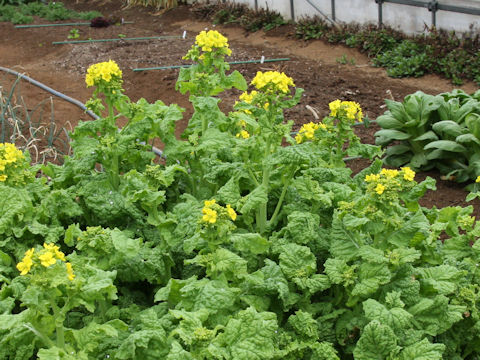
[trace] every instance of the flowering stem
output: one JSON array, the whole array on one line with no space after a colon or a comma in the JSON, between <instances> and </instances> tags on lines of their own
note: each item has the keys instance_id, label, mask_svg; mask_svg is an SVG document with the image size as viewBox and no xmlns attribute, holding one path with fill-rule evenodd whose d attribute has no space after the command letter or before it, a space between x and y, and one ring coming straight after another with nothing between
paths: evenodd
<instances>
[{"instance_id":1,"label":"flowering stem","mask_svg":"<svg viewBox=\"0 0 480 360\"><path fill-rule=\"evenodd\" d=\"M268 223L268 225L274 224L274 223L283 203L284 198L286 194L286 192L295 173L297 168L295 167L286 180L279 199L273 214L271 218Z\"/></svg>"},{"instance_id":2,"label":"flowering stem","mask_svg":"<svg viewBox=\"0 0 480 360\"><path fill-rule=\"evenodd\" d=\"M264 160L263 173L262 182L262 186L264 186L267 191L267 198L268 196L268 190L270 175L271 166L266 161L270 153L271 142L271 138L267 138ZM265 231L267 223L267 209L268 199L265 203L261 204L258 215L257 220L259 231L261 234Z\"/></svg>"},{"instance_id":3,"label":"flowering stem","mask_svg":"<svg viewBox=\"0 0 480 360\"><path fill-rule=\"evenodd\" d=\"M52 307L53 311L56 329L56 339L57 345L60 349L65 347L64 332L63 321L63 317L56 303L54 298L50 295L50 303Z\"/></svg>"}]
</instances>

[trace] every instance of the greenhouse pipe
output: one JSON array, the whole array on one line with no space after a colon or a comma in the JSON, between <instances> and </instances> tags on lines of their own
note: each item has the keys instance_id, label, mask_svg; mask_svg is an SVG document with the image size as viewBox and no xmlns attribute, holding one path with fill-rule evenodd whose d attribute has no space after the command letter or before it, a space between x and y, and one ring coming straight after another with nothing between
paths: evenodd
<instances>
[{"instance_id":1,"label":"greenhouse pipe","mask_svg":"<svg viewBox=\"0 0 480 360\"><path fill-rule=\"evenodd\" d=\"M335 0L331 0L331 6L332 20L335 21L336 21L335 6Z\"/></svg>"},{"instance_id":2,"label":"greenhouse pipe","mask_svg":"<svg viewBox=\"0 0 480 360\"><path fill-rule=\"evenodd\" d=\"M322 12L311 0L304 0L308 3L318 12L333 25L336 27L338 27L338 25L335 21L335 20L330 19L327 15Z\"/></svg>"},{"instance_id":3,"label":"greenhouse pipe","mask_svg":"<svg viewBox=\"0 0 480 360\"><path fill-rule=\"evenodd\" d=\"M55 90L25 75L10 69L2 67L0 67L0 70L23 79L38 87L42 88L42 89L75 105L79 107L83 110L90 116L95 119L98 119L98 116L91 111L86 109L85 105L81 102Z\"/></svg>"},{"instance_id":4,"label":"greenhouse pipe","mask_svg":"<svg viewBox=\"0 0 480 360\"><path fill-rule=\"evenodd\" d=\"M161 39L182 38L182 36L161 36L157 37L146 37L126 38L122 38L102 39L80 40L51 42L55 45L62 44L71 44L86 43L101 42L120 41L124 41L133 40L131 41L140 40L146 40Z\"/></svg>"},{"instance_id":5,"label":"greenhouse pipe","mask_svg":"<svg viewBox=\"0 0 480 360\"><path fill-rule=\"evenodd\" d=\"M10 69L2 67L0 67L0 71L3 71L12 75L14 75L31 83L31 84L41 88L42 89L75 105L79 107L95 120L99 119L99 116L98 116L90 110L88 110L83 103L78 100L72 98L49 87L25 75ZM163 152L159 149L153 146L152 147L152 151L158 156L163 156Z\"/></svg>"},{"instance_id":6,"label":"greenhouse pipe","mask_svg":"<svg viewBox=\"0 0 480 360\"><path fill-rule=\"evenodd\" d=\"M15 28L34 28L45 27L64 26L88 26L92 24L89 22L80 22L78 23L62 23L42 24L22 25L15 25ZM125 21L121 23L124 24L133 24L134 22L129 21Z\"/></svg>"},{"instance_id":7,"label":"greenhouse pipe","mask_svg":"<svg viewBox=\"0 0 480 360\"><path fill-rule=\"evenodd\" d=\"M280 58L276 59L271 59L257 60L235 61L229 62L227 63L231 65L234 64L239 64L260 63L272 62L283 61L290 61L290 58ZM188 64L184 65L162 66L161 67L141 68L135 68L132 70L136 72L139 71L157 70L174 69L183 68L187 68L192 66L191 64Z\"/></svg>"},{"instance_id":8,"label":"greenhouse pipe","mask_svg":"<svg viewBox=\"0 0 480 360\"><path fill-rule=\"evenodd\" d=\"M440 4L435 0L427 2L424 2L416 0L375 0L378 1L413 6L428 8L434 4L432 3L436 3L436 9L445 11L461 13L472 15L480 15L480 9L452 5Z\"/></svg>"}]
</instances>

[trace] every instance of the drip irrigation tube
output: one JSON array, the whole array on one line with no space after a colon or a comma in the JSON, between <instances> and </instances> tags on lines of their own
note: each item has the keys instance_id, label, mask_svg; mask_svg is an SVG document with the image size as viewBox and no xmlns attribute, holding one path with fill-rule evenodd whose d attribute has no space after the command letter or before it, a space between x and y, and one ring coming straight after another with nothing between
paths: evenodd
<instances>
[{"instance_id":1,"label":"drip irrigation tube","mask_svg":"<svg viewBox=\"0 0 480 360\"><path fill-rule=\"evenodd\" d=\"M87 109L83 103L78 100L72 98L49 87L25 75L10 69L2 67L0 67L0 71L2 71L18 77L25 80L38 87L48 92L79 107L95 120L99 119L99 117L91 111ZM163 152L159 149L153 146L152 147L152 151L158 156L163 156Z\"/></svg>"},{"instance_id":2,"label":"drip irrigation tube","mask_svg":"<svg viewBox=\"0 0 480 360\"><path fill-rule=\"evenodd\" d=\"M238 64L261 63L273 62L284 61L290 61L290 58L279 58L277 59L252 60L238 61L227 62L231 65ZM143 68L135 68L131 70L133 71L140 71L157 70L174 69L190 67L193 65L189 64L187 65L183 65L163 66L159 67Z\"/></svg>"},{"instance_id":3,"label":"drip irrigation tube","mask_svg":"<svg viewBox=\"0 0 480 360\"><path fill-rule=\"evenodd\" d=\"M21 25L15 25L15 28L35 28L44 27L65 26L90 26L92 22L80 22L78 23L61 23L41 24ZM129 21L125 21L121 23L124 24L133 24L134 22Z\"/></svg>"},{"instance_id":4,"label":"drip irrigation tube","mask_svg":"<svg viewBox=\"0 0 480 360\"><path fill-rule=\"evenodd\" d=\"M64 41L52 42L53 45L64 44L73 44L86 43L101 42L122 41L129 41L146 40L163 39L184 38L181 36L159 36L155 37L146 37L124 38L101 39L82 40Z\"/></svg>"}]
</instances>

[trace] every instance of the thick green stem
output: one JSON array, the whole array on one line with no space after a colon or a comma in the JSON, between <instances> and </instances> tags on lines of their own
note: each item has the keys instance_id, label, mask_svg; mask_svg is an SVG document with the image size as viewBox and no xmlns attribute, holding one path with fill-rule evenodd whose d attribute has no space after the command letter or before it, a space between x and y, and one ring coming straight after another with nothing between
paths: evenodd
<instances>
[{"instance_id":1,"label":"thick green stem","mask_svg":"<svg viewBox=\"0 0 480 360\"><path fill-rule=\"evenodd\" d=\"M270 226L270 224L274 224L283 203L284 198L286 194L286 192L296 171L295 167L292 172L289 175L285 182L279 199L277 203L276 207L272 216L268 223Z\"/></svg>"},{"instance_id":2,"label":"thick green stem","mask_svg":"<svg viewBox=\"0 0 480 360\"><path fill-rule=\"evenodd\" d=\"M56 339L57 347L62 348L66 347L65 346L64 333L64 329L63 324L64 318L59 309L53 297L50 297L50 302L52 307L56 329Z\"/></svg>"},{"instance_id":3,"label":"thick green stem","mask_svg":"<svg viewBox=\"0 0 480 360\"><path fill-rule=\"evenodd\" d=\"M266 159L270 154L271 141L269 138L266 143L266 147L265 152L263 169L262 184L267 191L267 199L268 197L268 191L270 176L271 166L267 163ZM268 201L260 205L259 212L257 223L260 232L262 235L265 231L267 223L267 209Z\"/></svg>"},{"instance_id":4,"label":"thick green stem","mask_svg":"<svg viewBox=\"0 0 480 360\"><path fill-rule=\"evenodd\" d=\"M202 116L202 135L204 135L207 129L208 125L208 120L206 116Z\"/></svg>"}]
</instances>

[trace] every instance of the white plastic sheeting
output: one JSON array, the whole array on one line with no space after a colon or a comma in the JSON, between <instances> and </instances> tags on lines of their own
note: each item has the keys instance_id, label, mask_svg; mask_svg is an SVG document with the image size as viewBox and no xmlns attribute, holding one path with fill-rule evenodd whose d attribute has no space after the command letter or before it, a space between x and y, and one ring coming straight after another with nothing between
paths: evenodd
<instances>
[{"instance_id":1,"label":"white plastic sheeting","mask_svg":"<svg viewBox=\"0 0 480 360\"><path fill-rule=\"evenodd\" d=\"M246 4L251 7L266 8L279 12L287 19L292 19L292 7L295 21L305 16L312 17L316 15L330 18L334 16L337 21L349 23L354 22L362 24L373 23L378 24L378 6L375 0L261 0L227 0L230 2ZM382 6L383 23L407 33L419 33L432 24L432 13L424 8L385 2ZM436 27L461 32L469 31L471 24L477 32L480 27L480 16L439 10L436 14ZM438 4L480 9L480 0L438 0ZM333 15L332 8L332 1L335 5L335 10ZM428 4L430 0L420 0Z\"/></svg>"}]
</instances>

